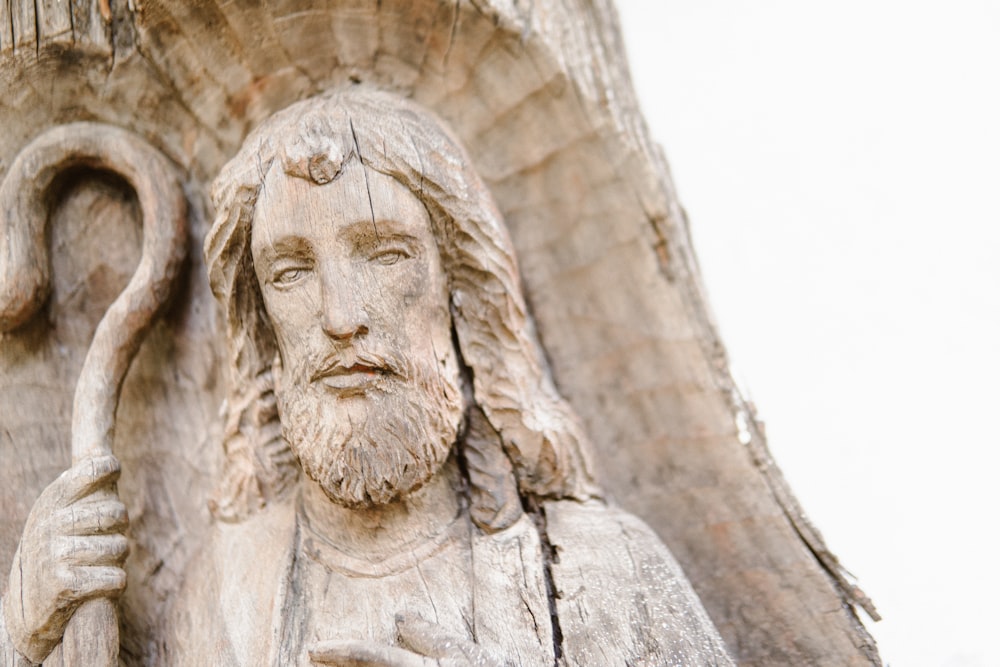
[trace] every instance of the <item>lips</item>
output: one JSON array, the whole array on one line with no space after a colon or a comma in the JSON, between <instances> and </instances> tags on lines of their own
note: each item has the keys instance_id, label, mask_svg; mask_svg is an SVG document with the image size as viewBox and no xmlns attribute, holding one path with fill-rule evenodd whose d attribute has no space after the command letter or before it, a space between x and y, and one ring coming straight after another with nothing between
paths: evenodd
<instances>
[{"instance_id":1,"label":"lips","mask_svg":"<svg viewBox=\"0 0 1000 667\"><path fill-rule=\"evenodd\" d=\"M330 388L339 390L362 389L391 373L388 368L371 366L361 363L356 363L348 367L337 364L330 368L322 370L314 375L311 381L320 383Z\"/></svg>"},{"instance_id":2,"label":"lips","mask_svg":"<svg viewBox=\"0 0 1000 667\"><path fill-rule=\"evenodd\" d=\"M388 357L365 350L354 348L348 348L318 360L314 367L319 369L310 376L310 381L331 389L343 396L362 393L374 385L390 377L400 376L399 366Z\"/></svg>"}]
</instances>

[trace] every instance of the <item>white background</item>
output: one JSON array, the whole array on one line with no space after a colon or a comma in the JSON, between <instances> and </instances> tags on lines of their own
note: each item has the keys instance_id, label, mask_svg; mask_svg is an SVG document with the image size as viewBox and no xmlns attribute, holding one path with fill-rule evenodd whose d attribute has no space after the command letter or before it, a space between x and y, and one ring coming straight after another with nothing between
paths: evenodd
<instances>
[{"instance_id":1,"label":"white background","mask_svg":"<svg viewBox=\"0 0 1000 667\"><path fill-rule=\"evenodd\" d=\"M1000 568L997 563L1000 350L1000 2L987 0L915 1L690 0L618 1L635 85L653 135L665 148L692 230L711 302L740 379L766 422L771 449L810 516L886 618L879 624L868 623L889 666L1000 665Z\"/></svg>"}]
</instances>

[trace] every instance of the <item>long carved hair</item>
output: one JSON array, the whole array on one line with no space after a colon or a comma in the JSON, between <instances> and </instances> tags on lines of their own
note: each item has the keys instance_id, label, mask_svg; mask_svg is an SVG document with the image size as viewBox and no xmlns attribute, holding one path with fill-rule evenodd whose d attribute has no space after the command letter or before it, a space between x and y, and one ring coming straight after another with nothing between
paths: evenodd
<instances>
[{"instance_id":1,"label":"long carved hair","mask_svg":"<svg viewBox=\"0 0 1000 667\"><path fill-rule=\"evenodd\" d=\"M422 201L430 214L449 287L453 326L461 357L471 377L474 404L469 408L467 429L460 450L470 482L471 513L476 523L488 531L503 528L521 514L519 492L528 496L584 499L598 494L589 456L589 446L575 413L555 389L527 312L512 244L494 200L459 143L430 111L400 97L358 86L308 99L275 114L247 138L238 154L223 169L212 188L217 215L204 245L212 290L224 309L231 375L225 413L226 470L212 509L223 520L239 520L288 491L298 473L297 462L280 435L270 373L277 349L249 253L254 210L265 176L276 162L287 174L323 184L333 180L350 159L400 181Z\"/></svg>"}]
</instances>

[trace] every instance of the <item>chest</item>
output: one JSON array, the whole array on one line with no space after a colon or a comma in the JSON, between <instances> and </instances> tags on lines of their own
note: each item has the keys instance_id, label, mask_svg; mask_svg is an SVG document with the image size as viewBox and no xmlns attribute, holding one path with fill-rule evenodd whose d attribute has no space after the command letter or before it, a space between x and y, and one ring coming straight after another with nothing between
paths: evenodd
<instances>
[{"instance_id":1,"label":"chest","mask_svg":"<svg viewBox=\"0 0 1000 667\"><path fill-rule=\"evenodd\" d=\"M512 665L552 665L551 628L537 625L537 619L549 619L548 601L545 594L541 554L534 531L527 525L498 536L477 535L459 526L444 539L428 542L376 562L350 558L307 535L299 534L279 636L284 655L292 657L297 665L310 665L308 654L310 645L327 640L362 640L390 646L399 644L395 619L398 614L419 615L452 635L477 643Z\"/></svg>"},{"instance_id":2,"label":"chest","mask_svg":"<svg viewBox=\"0 0 1000 667\"><path fill-rule=\"evenodd\" d=\"M289 592L295 601L285 622L283 645L299 647L300 664L309 664L307 654L309 645L326 640L365 640L384 645L397 644L395 618L399 613L415 614L439 625L454 634L471 640L474 623L474 581L472 577L472 551L467 541L453 541L428 554L399 553L391 563L364 564L351 559L329 557L338 555L305 543L298 551Z\"/></svg>"}]
</instances>

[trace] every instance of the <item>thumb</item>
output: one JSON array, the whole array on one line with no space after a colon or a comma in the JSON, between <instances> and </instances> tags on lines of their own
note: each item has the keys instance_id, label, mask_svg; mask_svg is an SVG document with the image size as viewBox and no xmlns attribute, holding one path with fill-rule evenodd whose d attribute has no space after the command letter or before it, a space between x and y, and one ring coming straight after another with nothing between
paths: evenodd
<instances>
[{"instance_id":1,"label":"thumb","mask_svg":"<svg viewBox=\"0 0 1000 667\"><path fill-rule=\"evenodd\" d=\"M117 458L112 455L107 455L83 459L62 474L57 480L59 491L59 505L67 506L91 494L98 489L107 486L116 481L120 475L121 467Z\"/></svg>"}]
</instances>

